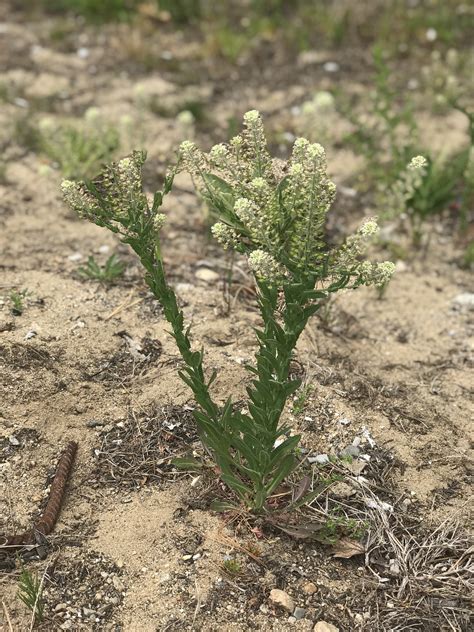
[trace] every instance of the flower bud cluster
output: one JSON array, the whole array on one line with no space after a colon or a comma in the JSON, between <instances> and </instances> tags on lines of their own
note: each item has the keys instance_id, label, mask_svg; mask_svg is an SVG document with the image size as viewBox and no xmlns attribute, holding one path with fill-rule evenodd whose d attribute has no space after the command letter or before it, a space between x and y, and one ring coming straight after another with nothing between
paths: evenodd
<instances>
[{"instance_id":1,"label":"flower bud cluster","mask_svg":"<svg viewBox=\"0 0 474 632\"><path fill-rule=\"evenodd\" d=\"M259 249L257 249L250 253L248 260L249 267L258 279L262 280L270 284L278 284L282 279L284 272L280 263L269 253Z\"/></svg>"},{"instance_id":2,"label":"flower bud cluster","mask_svg":"<svg viewBox=\"0 0 474 632\"><path fill-rule=\"evenodd\" d=\"M365 285L375 285L376 287L380 287L386 285L392 277L395 271L395 265L393 262L387 261L379 263L374 263L367 261L360 263L358 270L361 283Z\"/></svg>"},{"instance_id":3,"label":"flower bud cluster","mask_svg":"<svg viewBox=\"0 0 474 632\"><path fill-rule=\"evenodd\" d=\"M163 226L166 218L163 213L152 213L142 186L142 172L145 156L142 152L135 151L129 156L107 166L90 187L83 182L73 182L69 180L64 180L61 186L63 196L68 205L80 216L100 225L106 225L113 229L127 235L134 232L134 227L143 226L144 219L152 222L154 232L158 233Z\"/></svg>"},{"instance_id":4,"label":"flower bud cluster","mask_svg":"<svg viewBox=\"0 0 474 632\"><path fill-rule=\"evenodd\" d=\"M401 172L396 182L390 188L384 196L383 202L385 207L384 215L392 218L398 216L408 210L409 202L416 193L425 178L428 166L428 162L424 156L415 156L407 166L405 170Z\"/></svg>"},{"instance_id":5,"label":"flower bud cluster","mask_svg":"<svg viewBox=\"0 0 474 632\"><path fill-rule=\"evenodd\" d=\"M95 198L87 189L83 183L80 183L69 180L63 180L61 184L61 191L64 199L68 206L82 218L88 219L94 221L94 217L100 216L100 209Z\"/></svg>"},{"instance_id":6,"label":"flower bud cluster","mask_svg":"<svg viewBox=\"0 0 474 632\"><path fill-rule=\"evenodd\" d=\"M222 245L224 249L228 249L230 247L236 247L238 244L238 236L237 232L222 222L218 222L212 226L211 231L215 239Z\"/></svg>"},{"instance_id":7,"label":"flower bud cluster","mask_svg":"<svg viewBox=\"0 0 474 632\"><path fill-rule=\"evenodd\" d=\"M219 220L212 229L214 238L226 248L232 248L247 254L250 268L259 279L274 283L286 283L295 275L322 275L326 278L342 275L356 277L361 284L360 259L367 242L379 230L375 219L368 219L341 249L328 249L325 233L326 216L334 200L336 192L335 184L328 178L325 151L321 145L299 137L295 140L290 160L286 162L272 160L268 151L261 115L253 109L244 116L244 131L226 144L215 145L206 156L191 142L182 143L180 150L182 165L194 176L197 186ZM375 282L383 276L383 269L374 264L375 268L365 269L364 283Z\"/></svg>"}]
</instances>

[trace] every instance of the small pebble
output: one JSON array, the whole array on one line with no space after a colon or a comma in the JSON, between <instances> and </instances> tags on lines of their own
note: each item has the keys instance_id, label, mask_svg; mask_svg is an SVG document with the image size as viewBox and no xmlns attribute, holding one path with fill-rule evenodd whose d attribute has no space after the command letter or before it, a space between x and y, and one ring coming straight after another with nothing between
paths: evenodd
<instances>
[{"instance_id":1,"label":"small pebble","mask_svg":"<svg viewBox=\"0 0 474 632\"><path fill-rule=\"evenodd\" d=\"M306 614L306 610L305 609L300 607L296 607L293 613L294 618L297 620L303 619L304 618Z\"/></svg>"},{"instance_id":2,"label":"small pebble","mask_svg":"<svg viewBox=\"0 0 474 632\"><path fill-rule=\"evenodd\" d=\"M112 579L112 583L114 587L117 591L122 592L125 590L125 587L123 583L118 576L113 576Z\"/></svg>"},{"instance_id":3,"label":"small pebble","mask_svg":"<svg viewBox=\"0 0 474 632\"><path fill-rule=\"evenodd\" d=\"M309 595L312 595L317 592L317 587L314 583L310 582L309 582L302 587L303 592Z\"/></svg>"},{"instance_id":4,"label":"small pebble","mask_svg":"<svg viewBox=\"0 0 474 632\"><path fill-rule=\"evenodd\" d=\"M339 71L340 67L338 63L336 62L329 61L325 63L323 67L326 72L331 73L335 73Z\"/></svg>"},{"instance_id":5,"label":"small pebble","mask_svg":"<svg viewBox=\"0 0 474 632\"><path fill-rule=\"evenodd\" d=\"M341 456L350 456L355 457L359 455L360 454L360 450L357 446L351 445L349 445L340 452Z\"/></svg>"},{"instance_id":6,"label":"small pebble","mask_svg":"<svg viewBox=\"0 0 474 632\"><path fill-rule=\"evenodd\" d=\"M310 464L314 463L323 464L329 462L329 456L326 454L320 454L313 457L308 457L308 459L307 459Z\"/></svg>"},{"instance_id":7,"label":"small pebble","mask_svg":"<svg viewBox=\"0 0 474 632\"><path fill-rule=\"evenodd\" d=\"M474 310L474 293L461 293L455 297L452 301L453 307L460 309Z\"/></svg>"},{"instance_id":8,"label":"small pebble","mask_svg":"<svg viewBox=\"0 0 474 632\"><path fill-rule=\"evenodd\" d=\"M105 422L100 420L96 420L94 419L87 422L86 426L90 428L101 427L105 425Z\"/></svg>"},{"instance_id":9,"label":"small pebble","mask_svg":"<svg viewBox=\"0 0 474 632\"><path fill-rule=\"evenodd\" d=\"M199 268L195 273L195 277L200 280L207 282L214 282L218 280L220 276L216 271L205 268Z\"/></svg>"},{"instance_id":10,"label":"small pebble","mask_svg":"<svg viewBox=\"0 0 474 632\"><path fill-rule=\"evenodd\" d=\"M339 628L332 624L324 621L320 621L315 624L315 625L313 629L313 632L339 632Z\"/></svg>"},{"instance_id":11,"label":"small pebble","mask_svg":"<svg viewBox=\"0 0 474 632\"><path fill-rule=\"evenodd\" d=\"M293 599L285 591L278 589L272 589L270 593L269 599L272 604L276 606L279 606L292 613L295 607Z\"/></svg>"}]
</instances>

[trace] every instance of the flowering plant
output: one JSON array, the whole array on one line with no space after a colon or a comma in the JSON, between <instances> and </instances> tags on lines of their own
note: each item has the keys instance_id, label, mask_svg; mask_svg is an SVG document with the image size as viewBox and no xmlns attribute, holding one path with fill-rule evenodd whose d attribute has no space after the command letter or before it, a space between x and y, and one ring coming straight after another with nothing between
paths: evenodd
<instances>
[{"instance_id":1,"label":"flowering plant","mask_svg":"<svg viewBox=\"0 0 474 632\"><path fill-rule=\"evenodd\" d=\"M151 205L143 191L141 171L146 156L138 152L108 167L94 184L63 182L62 189L67 203L83 217L116 233L135 250L146 270L147 283L162 306L184 363L179 375L191 389L198 406L194 413L201 440L215 459L221 478L248 508L258 512L266 509L266 501L299 463L296 449L300 438L280 421L287 399L299 388L300 381L290 377L290 364L295 346L309 319L330 295L342 289L387 282L394 269L392 262L374 263L361 260L365 244L378 231L376 219L369 219L338 248L329 247L325 234L325 220L337 189L327 176L324 148L297 138L289 162L272 159L268 151L261 117L256 110L244 115L244 131L227 145L219 144L206 155L188 140L180 146L178 163L165 180L163 191L156 193ZM211 229L218 242L246 256L257 286L262 325L256 332L258 347L255 364L246 367L252 379L248 389L247 408L237 410L230 397L223 406L217 406L209 390L217 374L207 376L203 368L204 352L192 350L189 328L185 328L184 319L173 289L167 284L160 246L160 232L166 217L159 211L164 195L170 192L176 170L187 170L218 220Z\"/></svg>"}]
</instances>

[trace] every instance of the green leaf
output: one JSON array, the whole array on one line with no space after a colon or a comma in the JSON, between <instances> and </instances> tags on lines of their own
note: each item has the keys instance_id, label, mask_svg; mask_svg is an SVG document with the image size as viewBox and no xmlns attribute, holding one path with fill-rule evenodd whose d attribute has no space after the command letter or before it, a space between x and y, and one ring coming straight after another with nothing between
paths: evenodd
<instances>
[{"instance_id":1,"label":"green leaf","mask_svg":"<svg viewBox=\"0 0 474 632\"><path fill-rule=\"evenodd\" d=\"M266 488L266 493L269 497L281 483L295 468L297 464L296 460L294 456L290 454L280 461L277 468L276 473L270 484Z\"/></svg>"},{"instance_id":2,"label":"green leaf","mask_svg":"<svg viewBox=\"0 0 474 632\"><path fill-rule=\"evenodd\" d=\"M229 502L223 501L213 501L210 506L210 509L213 511L222 513L232 511L238 511L239 507Z\"/></svg>"},{"instance_id":3,"label":"green leaf","mask_svg":"<svg viewBox=\"0 0 474 632\"><path fill-rule=\"evenodd\" d=\"M172 459L171 464L179 469L188 470L195 470L197 471L203 469L204 465L201 461L193 457L189 456L189 457L176 458Z\"/></svg>"}]
</instances>

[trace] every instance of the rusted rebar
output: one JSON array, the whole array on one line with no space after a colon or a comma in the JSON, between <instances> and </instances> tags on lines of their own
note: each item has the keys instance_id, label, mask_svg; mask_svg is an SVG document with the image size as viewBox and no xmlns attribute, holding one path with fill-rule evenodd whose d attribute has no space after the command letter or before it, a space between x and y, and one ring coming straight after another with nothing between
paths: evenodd
<instances>
[{"instance_id":1,"label":"rusted rebar","mask_svg":"<svg viewBox=\"0 0 474 632\"><path fill-rule=\"evenodd\" d=\"M72 440L67 445L59 459L55 474L52 482L49 495L46 506L44 510L38 519L28 531L15 535L0 535L0 548L15 548L37 543L36 533L38 532L43 535L49 535L53 530L59 516L64 498L65 490L77 450L78 444Z\"/></svg>"}]
</instances>

